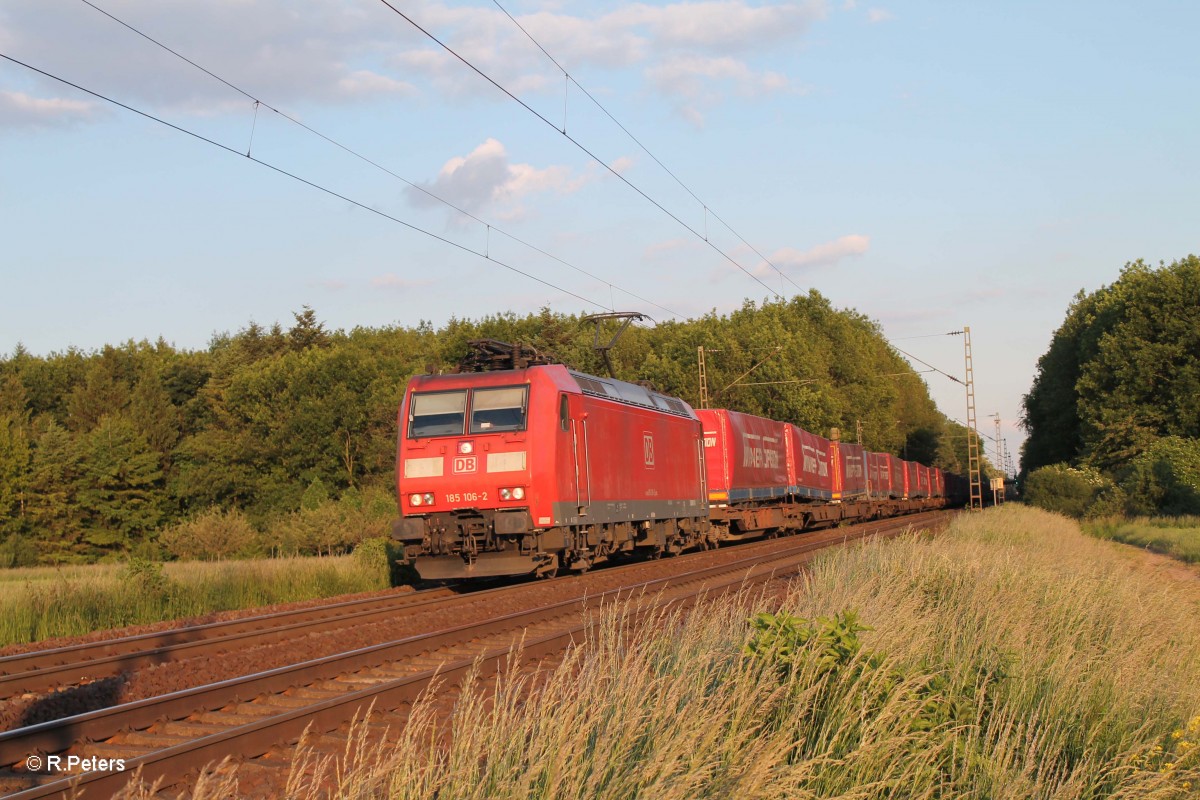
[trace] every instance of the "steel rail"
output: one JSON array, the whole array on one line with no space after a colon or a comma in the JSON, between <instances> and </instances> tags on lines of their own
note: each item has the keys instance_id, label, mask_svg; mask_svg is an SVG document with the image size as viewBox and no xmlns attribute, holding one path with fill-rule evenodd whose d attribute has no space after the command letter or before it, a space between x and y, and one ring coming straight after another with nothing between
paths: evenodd
<instances>
[{"instance_id":1,"label":"steel rail","mask_svg":"<svg viewBox=\"0 0 1200 800\"><path fill-rule=\"evenodd\" d=\"M780 570L809 560L815 551L878 534L896 534L929 519L929 513L833 531L825 531L769 555L755 555L681 575L661 577L587 597L578 597L539 608L343 653L0 734L0 765L15 765L31 753L59 753L82 740L97 741L124 731L144 729L158 721L182 719L188 715L331 679L489 636L510 632L519 639L521 630L548 620L580 614L585 608L639 595L652 595L699 582L703 586L686 595L689 604L702 595L712 596L775 577ZM468 655L437 667L367 687L125 760L128 772L84 774L53 780L10 795L13 800L30 800L86 787L91 793L115 792L128 781L131 771L141 768L143 780L173 780L232 752L247 757L259 756L278 743L292 740L310 724L319 732L330 731L373 703L382 710L413 700L437 675L448 681L456 680L481 659L485 675L500 668L513 649L512 643ZM590 622L522 642L522 652L528 657L557 651L576 638ZM708 584L723 575L728 579L715 586ZM661 602L679 602L679 596Z\"/></svg>"}]
</instances>

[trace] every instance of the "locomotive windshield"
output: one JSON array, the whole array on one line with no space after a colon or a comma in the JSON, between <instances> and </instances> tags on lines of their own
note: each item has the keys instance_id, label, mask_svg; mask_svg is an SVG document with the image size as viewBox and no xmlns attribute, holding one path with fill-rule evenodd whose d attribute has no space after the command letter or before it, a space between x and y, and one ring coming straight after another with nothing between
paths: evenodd
<instances>
[{"instance_id":1,"label":"locomotive windshield","mask_svg":"<svg viewBox=\"0 0 1200 800\"><path fill-rule=\"evenodd\" d=\"M467 391L461 391L413 394L411 403L409 437L414 438L448 435L462 435L464 431Z\"/></svg>"},{"instance_id":2,"label":"locomotive windshield","mask_svg":"<svg viewBox=\"0 0 1200 800\"><path fill-rule=\"evenodd\" d=\"M475 389L473 393L470 432L474 434L525 430L528 388L523 386L488 389Z\"/></svg>"}]
</instances>

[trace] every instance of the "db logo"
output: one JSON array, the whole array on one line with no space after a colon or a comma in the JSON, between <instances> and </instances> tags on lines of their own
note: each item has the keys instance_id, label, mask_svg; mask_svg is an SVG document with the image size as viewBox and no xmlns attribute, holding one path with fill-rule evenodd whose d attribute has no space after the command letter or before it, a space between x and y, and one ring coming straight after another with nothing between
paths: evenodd
<instances>
[{"instance_id":1,"label":"db logo","mask_svg":"<svg viewBox=\"0 0 1200 800\"><path fill-rule=\"evenodd\" d=\"M455 457L453 461L453 466L452 470L454 474L469 473L473 473L477 471L477 458L474 456L467 456L465 457Z\"/></svg>"},{"instance_id":2,"label":"db logo","mask_svg":"<svg viewBox=\"0 0 1200 800\"><path fill-rule=\"evenodd\" d=\"M654 441L652 433L648 432L644 432L643 437L644 463L647 468L653 468L655 464Z\"/></svg>"}]
</instances>

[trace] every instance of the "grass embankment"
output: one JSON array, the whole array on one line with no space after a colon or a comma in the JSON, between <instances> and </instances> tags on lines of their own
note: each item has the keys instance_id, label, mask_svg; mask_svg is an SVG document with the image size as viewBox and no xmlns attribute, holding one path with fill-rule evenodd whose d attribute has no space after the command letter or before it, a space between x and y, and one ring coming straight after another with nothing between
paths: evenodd
<instances>
[{"instance_id":1,"label":"grass embankment","mask_svg":"<svg viewBox=\"0 0 1200 800\"><path fill-rule=\"evenodd\" d=\"M136 560L127 564L24 568L0 570L0 646L65 636L79 636L106 629L205 615L214 612L298 601L387 588L390 584L388 560L379 548L370 548L345 556L280 558L239 561L156 563Z\"/></svg>"},{"instance_id":2,"label":"grass embankment","mask_svg":"<svg viewBox=\"0 0 1200 800\"><path fill-rule=\"evenodd\" d=\"M1103 519L1086 523L1084 529L1093 536L1142 547L1191 563L1200 563L1200 517L1192 516L1168 517L1125 519Z\"/></svg>"},{"instance_id":3,"label":"grass embankment","mask_svg":"<svg viewBox=\"0 0 1200 800\"><path fill-rule=\"evenodd\" d=\"M708 606L701 614L666 616L651 633L628 637L611 613L530 702L522 701L522 678L510 679L495 693L476 687L463 692L447 738L427 706L418 705L398 747L347 746L354 763L328 774L336 796L407 798L874 798L1195 798L1200 776L1200 582L1154 578L1144 562L1083 534L1075 523L1033 509L1007 506L958 518L946 534L933 538L914 536L828 555L782 600L745 597ZM316 797L331 784L312 789L299 766L291 795Z\"/></svg>"}]
</instances>

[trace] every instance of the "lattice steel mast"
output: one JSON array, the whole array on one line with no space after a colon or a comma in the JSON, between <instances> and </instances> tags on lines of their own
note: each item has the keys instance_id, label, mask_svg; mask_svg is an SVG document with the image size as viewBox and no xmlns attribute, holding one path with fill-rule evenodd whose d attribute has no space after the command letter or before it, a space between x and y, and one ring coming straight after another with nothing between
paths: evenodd
<instances>
[{"instance_id":1,"label":"lattice steel mast","mask_svg":"<svg viewBox=\"0 0 1200 800\"><path fill-rule=\"evenodd\" d=\"M970 493L970 504L968 508L981 510L983 506L979 437L977 428L973 370L973 362L970 329L967 325L963 330L964 335L965 379L967 407L967 428Z\"/></svg>"}]
</instances>

